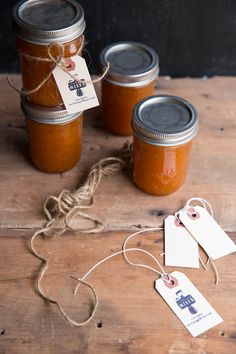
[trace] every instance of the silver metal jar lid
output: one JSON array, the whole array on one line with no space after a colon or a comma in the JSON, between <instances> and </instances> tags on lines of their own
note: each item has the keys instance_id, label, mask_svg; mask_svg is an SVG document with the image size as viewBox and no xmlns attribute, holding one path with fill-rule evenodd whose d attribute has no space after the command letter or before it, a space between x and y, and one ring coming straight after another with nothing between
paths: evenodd
<instances>
[{"instance_id":1,"label":"silver metal jar lid","mask_svg":"<svg viewBox=\"0 0 236 354\"><path fill-rule=\"evenodd\" d=\"M194 138L198 130L198 118L196 109L187 101L179 97L166 95L159 95L155 96L151 96L140 101L134 108L133 112L132 125L134 133L137 136L142 140L154 145L163 146L173 146L185 144Z\"/></svg>"},{"instance_id":2,"label":"silver metal jar lid","mask_svg":"<svg viewBox=\"0 0 236 354\"><path fill-rule=\"evenodd\" d=\"M78 37L84 32L85 27L84 12L82 7L74 0L22 0L17 3L13 9L12 14L13 24L13 28L17 36L29 42L40 44L49 44L55 42L61 42L65 43Z\"/></svg>"},{"instance_id":3,"label":"silver metal jar lid","mask_svg":"<svg viewBox=\"0 0 236 354\"><path fill-rule=\"evenodd\" d=\"M105 79L113 83L121 86L132 87L142 86L149 83L157 78L159 71L159 58L156 52L151 48L143 44L134 42L118 42L107 47L103 49L100 55L100 63L102 67L106 67L109 61L110 65L110 69Z\"/></svg>"},{"instance_id":4,"label":"silver metal jar lid","mask_svg":"<svg viewBox=\"0 0 236 354\"><path fill-rule=\"evenodd\" d=\"M60 106L49 108L42 107L31 103L28 99L22 96L21 99L21 107L23 112L26 117L30 119L39 123L46 124L56 125L69 123L70 122L78 118L82 115L83 112L79 112L75 114L68 114L68 113L64 106Z\"/></svg>"}]
</instances>

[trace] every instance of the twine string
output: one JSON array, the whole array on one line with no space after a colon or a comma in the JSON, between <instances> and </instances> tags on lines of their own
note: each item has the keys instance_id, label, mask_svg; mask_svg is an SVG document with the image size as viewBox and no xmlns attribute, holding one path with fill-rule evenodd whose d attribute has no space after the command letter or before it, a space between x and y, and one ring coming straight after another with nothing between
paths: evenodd
<instances>
[{"instance_id":1,"label":"twine string","mask_svg":"<svg viewBox=\"0 0 236 354\"><path fill-rule=\"evenodd\" d=\"M131 157L131 145L127 142L120 151L118 157L111 157L100 160L99 162L92 166L87 179L82 186L73 192L64 189L58 196L49 196L45 201L43 210L48 221L46 223L43 227L35 232L31 238L29 247L32 254L41 261L41 266L36 278L36 289L39 295L45 300L56 305L58 309L66 320L72 325L79 327L83 326L90 322L96 311L98 303L98 299L94 287L83 280L79 278L74 278L81 284L89 288L93 294L94 302L92 311L86 320L82 322L77 322L70 317L58 301L53 299L46 295L41 285L42 280L48 267L48 260L40 254L35 246L36 239L41 236L51 237L55 235L50 232L56 227L58 221L62 220L64 224L64 228L59 233L60 236L68 229L82 232L83 233L91 233L100 232L104 226L101 221L81 211L81 209L87 209L92 207L93 203L93 195L98 187L103 176L108 176L117 172L129 165ZM94 226L76 229L72 227L71 223L75 216L79 216L83 220L93 221Z\"/></svg>"},{"instance_id":2,"label":"twine string","mask_svg":"<svg viewBox=\"0 0 236 354\"><path fill-rule=\"evenodd\" d=\"M190 198L187 202L185 208L189 208L190 207L192 202L194 201L198 202L209 212L212 217L214 217L213 210L213 209L210 203L206 200L202 198L196 197L192 197L194 198Z\"/></svg>"},{"instance_id":3,"label":"twine string","mask_svg":"<svg viewBox=\"0 0 236 354\"><path fill-rule=\"evenodd\" d=\"M84 281L95 269L105 262L114 257L118 255L123 254L124 257L127 262L132 265L148 269L161 276L164 282L170 283L171 279L171 276L167 273L164 270L162 266L158 260L153 254L142 248L127 248L126 246L129 240L135 236L142 233L146 232L163 230L163 227L157 227L155 228L145 228L129 235L125 240L122 247L122 250L114 253L104 258L98 262L86 272L84 276L80 279ZM161 270L158 270L145 264L141 263L135 263L131 261L130 260L127 255L127 252L132 252L140 252L149 256L157 265L160 269ZM80 285L80 283L78 283L74 291L74 296L78 292Z\"/></svg>"},{"instance_id":4,"label":"twine string","mask_svg":"<svg viewBox=\"0 0 236 354\"><path fill-rule=\"evenodd\" d=\"M132 238L145 232L150 231L156 231L163 230L163 227L158 227L154 228L146 228L138 231L128 236L124 242L123 245L122 249L124 250L124 257L127 262L131 265L145 268L150 269L150 270L155 272L156 270L153 268L147 265L140 263L135 263L131 261L130 260L127 255L126 252L126 246L128 242ZM164 270L161 265L159 261L152 255L151 256L152 258L161 270L163 274L165 274Z\"/></svg>"},{"instance_id":5,"label":"twine string","mask_svg":"<svg viewBox=\"0 0 236 354\"><path fill-rule=\"evenodd\" d=\"M103 176L109 176L119 171L129 165L131 157L131 146L129 143L125 143L119 153L119 157L109 157L101 160L93 165L84 184L83 184L76 190L72 192L64 190L57 196L49 196L46 200L43 207L45 215L50 222L51 220L50 228L54 227L58 219L62 219L66 230L68 227L70 230L79 231L86 233L100 232L104 226L101 221L81 211L81 209L88 209L92 207L94 202L93 195L98 187ZM72 226L72 221L77 216L86 220L91 220L94 224L94 228L89 228L77 229Z\"/></svg>"},{"instance_id":6,"label":"twine string","mask_svg":"<svg viewBox=\"0 0 236 354\"><path fill-rule=\"evenodd\" d=\"M56 66L61 67L61 65L60 64L64 54L64 47L62 44L58 43L51 43L48 47L48 55L50 58L35 57L25 53L21 53L21 56L25 57L28 60L32 60L42 62L50 62L51 64L51 68L48 73L36 87L30 90L20 89L15 86L11 81L11 80L8 74L7 78L8 84L16 91L20 94L24 96L27 96L32 94L36 92L48 81L52 74L52 73ZM56 46L60 49L60 53L59 56L55 57L53 56L51 50L52 52L53 47L57 47ZM75 55L78 55L82 49L84 44L84 37L82 37L82 42Z\"/></svg>"},{"instance_id":7,"label":"twine string","mask_svg":"<svg viewBox=\"0 0 236 354\"><path fill-rule=\"evenodd\" d=\"M88 318L84 321L80 322L78 322L72 319L66 312L59 302L47 296L41 286L41 281L47 269L48 265L48 260L39 254L34 245L34 241L39 235L43 235L44 234L48 231L50 230L50 225L51 221L49 221L45 227L35 232L33 236L30 241L30 247L31 251L35 257L37 257L42 263L41 267L37 276L36 287L36 289L39 295L47 302L55 304L60 312L61 312L64 318L71 324L77 327L80 327L86 325L91 319L94 315L96 311L98 304L98 300L96 292L93 287L88 283L80 279L76 279L78 282L87 287L90 289L93 295L94 299L94 303L92 311Z\"/></svg>"},{"instance_id":8,"label":"twine string","mask_svg":"<svg viewBox=\"0 0 236 354\"><path fill-rule=\"evenodd\" d=\"M108 256L104 258L98 262L85 273L85 274L80 280L84 281L92 272L102 264L112 258L125 253L128 252L138 252L143 253L150 256L151 258L156 260L157 263L158 261L154 255L144 249L140 248L126 248L125 250L123 249ZM165 276L167 275L163 270L163 269L159 263L161 271L155 269L143 264L143 266L150 269L157 274L161 276ZM74 296L77 293L80 286L80 282L76 287L74 291ZM168 282L171 280L167 281Z\"/></svg>"},{"instance_id":9,"label":"twine string","mask_svg":"<svg viewBox=\"0 0 236 354\"><path fill-rule=\"evenodd\" d=\"M60 43L51 43L48 47L48 54L49 58L38 57L29 55L25 53L21 53L21 56L25 57L28 60L32 60L42 62L49 62L52 64L50 69L48 73L36 87L30 90L20 89L15 86L10 79L9 74L7 77L8 84L16 91L20 94L24 96L28 96L32 94L37 92L50 78L55 68L58 67L63 71L71 78L79 83L94 84L101 81L105 77L108 72L110 67L110 63L108 62L102 73L98 78L91 80L81 80L72 75L67 68L67 66L63 60L64 58L64 45ZM80 45L74 56L79 54L83 50L84 44L84 36L82 36L81 44ZM54 56L52 51L55 47L59 48L60 52L59 56Z\"/></svg>"}]
</instances>

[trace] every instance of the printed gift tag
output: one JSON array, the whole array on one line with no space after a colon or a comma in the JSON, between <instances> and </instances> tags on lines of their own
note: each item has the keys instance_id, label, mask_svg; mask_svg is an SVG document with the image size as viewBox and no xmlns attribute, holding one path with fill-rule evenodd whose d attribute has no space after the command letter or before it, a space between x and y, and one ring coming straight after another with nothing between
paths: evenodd
<instances>
[{"instance_id":1,"label":"printed gift tag","mask_svg":"<svg viewBox=\"0 0 236 354\"><path fill-rule=\"evenodd\" d=\"M206 252L208 256L214 260L221 257L236 251L236 246L232 240L228 236L221 228L205 208L199 206L190 207L188 210L183 209L179 213L179 218L184 225L191 234L195 239L202 247Z\"/></svg>"},{"instance_id":2,"label":"printed gift tag","mask_svg":"<svg viewBox=\"0 0 236 354\"><path fill-rule=\"evenodd\" d=\"M65 107L69 114L73 114L99 105L95 90L92 83L86 83L92 80L91 79L85 60L85 59L79 56L75 56L70 58L64 58L63 61L66 65L66 70L75 78L79 80L85 82L78 82L60 68L56 66L53 72L54 77L63 100Z\"/></svg>"},{"instance_id":3,"label":"printed gift tag","mask_svg":"<svg viewBox=\"0 0 236 354\"><path fill-rule=\"evenodd\" d=\"M173 284L169 284L161 278L157 279L155 282L155 288L160 294L176 315L193 336L193 338L222 322L223 320L198 290L191 282L186 275L177 271L170 273Z\"/></svg>"},{"instance_id":4,"label":"printed gift tag","mask_svg":"<svg viewBox=\"0 0 236 354\"><path fill-rule=\"evenodd\" d=\"M179 220L173 215L169 215L164 221L165 245L165 266L175 266L186 267L199 268L199 259L198 244L192 236Z\"/></svg>"}]
</instances>

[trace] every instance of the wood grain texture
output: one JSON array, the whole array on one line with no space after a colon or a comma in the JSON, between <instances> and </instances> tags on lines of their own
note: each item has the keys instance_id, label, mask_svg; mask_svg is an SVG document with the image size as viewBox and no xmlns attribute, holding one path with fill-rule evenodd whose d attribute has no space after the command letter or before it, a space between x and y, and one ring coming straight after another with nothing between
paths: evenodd
<instances>
[{"instance_id":1,"label":"wood grain texture","mask_svg":"<svg viewBox=\"0 0 236 354\"><path fill-rule=\"evenodd\" d=\"M235 257L231 255L217 261L221 281L217 287L214 283L214 276L212 270L183 270L224 319L223 323L194 339L187 331L154 289L153 286L156 275L150 271L131 266L120 256L114 257L112 261L105 263L86 279L96 288L99 299L99 305L95 316L89 325L83 328L72 328L62 317L54 305L47 305L33 289L34 279L39 263L29 252L26 245L32 231L21 232L8 230L1 237L0 280L0 296L1 300L0 323L0 354L32 354L47 353L54 354L74 353L79 354L122 353L137 354L141 353L196 354L234 354L236 336L233 310L235 306L235 275L229 269L235 269ZM97 235L76 235L68 233L62 237L48 240L38 239L36 245L41 254L49 259L49 266L46 276L41 283L46 293L60 302L72 317L78 320L84 320L91 309L92 298L90 293L81 288L78 296L73 297L74 281L70 279L70 275L81 276L93 265L102 258L119 250L127 234L122 231ZM130 246L143 247L161 259L160 254L163 250L162 239L162 231L138 236L130 242ZM141 261L153 266L149 259L139 254L129 255L135 261ZM235 238L236 234L230 236Z\"/></svg>"},{"instance_id":2,"label":"wood grain texture","mask_svg":"<svg viewBox=\"0 0 236 354\"><path fill-rule=\"evenodd\" d=\"M235 258L233 254L216 261L220 276L220 284L215 287L213 271L182 269L224 319L223 323L196 338L191 336L152 287L156 276L153 272L129 266L120 255L96 270L87 280L96 288L99 298L99 306L95 316L89 325L83 328L72 328L61 316L53 305L46 304L34 290L34 279L41 263L29 253L28 242L35 229L43 225L45 220L42 211L42 203L49 194L58 194L63 188L74 189L80 184L93 163L116 152L127 139L109 135L102 127L99 109L89 110L86 114L84 137L84 151L81 161L72 171L62 174L49 175L38 171L31 165L27 155L27 148L23 117L19 108L19 98L6 84L4 75L0 79L1 96L0 101L0 155L0 343L0 354L104 354L109 353L142 354L234 354L236 349L235 314ZM42 284L47 294L60 301L71 316L77 320L85 319L91 308L92 295L82 287L78 296L73 297L74 282L69 275L81 276L100 259L120 249L122 243L131 230L146 226L161 225L165 216L176 211L192 196L204 197L212 203L217 220L232 238L236 239L235 211L236 191L235 183L236 163L234 156L236 149L235 100L236 78L188 79L169 80L162 77L157 84L157 92L179 95L191 101L200 113L200 132L194 144L187 181L180 191L167 197L154 197L144 194L133 185L130 171L123 171L115 176L104 178L95 195L95 204L90 213L104 220L106 232L96 235L69 233L53 239L39 239L36 243L37 248L49 261L49 267ZM163 251L163 235L161 231L136 237L129 246L143 247L153 253L160 259ZM134 254L132 259L147 262L147 258Z\"/></svg>"},{"instance_id":3,"label":"wood grain texture","mask_svg":"<svg viewBox=\"0 0 236 354\"><path fill-rule=\"evenodd\" d=\"M213 205L216 219L226 231L236 231L235 211L236 191L235 177L236 173L236 160L234 156L236 149L236 102L235 98L236 86L236 78L193 79L182 79L168 80L161 78L157 84L157 92L178 95L187 99L195 105L199 113L200 119L200 131L193 145L188 177L183 187L173 195L162 197L156 197L150 196L137 189L133 184L130 171L125 171L103 179L100 186L95 194L95 206L90 210L92 214L104 222L106 230L134 229L141 226L155 226L161 224L164 216L171 214L184 206L187 200L194 196L206 198ZM0 219L2 228L29 228L40 227L44 221L42 210L43 201L51 194L58 195L63 188L73 190L79 186L91 166L101 158L112 155L117 152L127 139L111 135L102 128L100 109L89 110L85 114L84 145L82 159L74 169L64 174L46 174L38 171L31 165L27 154L26 135L24 127L24 120L19 107L19 97L7 84L3 75L0 82L0 87L2 94L0 98L0 132L1 136L0 145L1 158L0 163Z\"/></svg>"}]
</instances>

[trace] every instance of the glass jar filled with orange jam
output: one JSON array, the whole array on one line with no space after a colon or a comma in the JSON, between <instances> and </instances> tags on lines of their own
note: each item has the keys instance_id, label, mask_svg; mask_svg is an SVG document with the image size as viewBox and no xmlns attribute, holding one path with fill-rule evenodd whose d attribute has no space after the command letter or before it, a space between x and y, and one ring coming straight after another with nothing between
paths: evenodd
<instances>
[{"instance_id":1,"label":"glass jar filled with orange jam","mask_svg":"<svg viewBox=\"0 0 236 354\"><path fill-rule=\"evenodd\" d=\"M132 130L131 123L133 106L142 99L151 95L154 93L155 81L159 73L159 59L157 53L149 47L140 43L132 42L121 42L110 45L101 52L100 59L101 66L106 67L109 61L110 67L109 71L102 83L102 116L105 127L111 132L118 135L132 135Z\"/></svg>"},{"instance_id":2,"label":"glass jar filled with orange jam","mask_svg":"<svg viewBox=\"0 0 236 354\"><path fill-rule=\"evenodd\" d=\"M142 190L147 193L155 195L166 195L175 192L181 187L185 180L187 173L189 157L192 141L198 130L198 119L196 110L190 103L183 99L178 97L165 95L158 95L144 99L137 104L134 109L132 123L134 139L133 146L133 179L135 184Z\"/></svg>"},{"instance_id":3,"label":"glass jar filled with orange jam","mask_svg":"<svg viewBox=\"0 0 236 354\"><path fill-rule=\"evenodd\" d=\"M63 172L71 169L79 161L81 154L81 149L83 117L82 112L68 116L68 112L60 107L50 108L44 108L34 105L25 98L22 98L21 104L22 110L26 118L26 125L29 147L29 154L34 165L40 170L44 172L55 173Z\"/></svg>"},{"instance_id":4,"label":"glass jar filled with orange jam","mask_svg":"<svg viewBox=\"0 0 236 354\"><path fill-rule=\"evenodd\" d=\"M56 64L50 59L49 51L54 59L64 58L68 58L77 54L81 55L83 44L83 34L85 27L84 12L81 6L74 0L24 0L17 3L13 9L12 17L13 19L13 28L17 37L16 41L20 56L20 60L23 85L23 89L25 92L39 88L33 93L28 95L28 99L35 104L47 107L62 105L63 103L62 99L53 76L51 73ZM42 87L38 88L46 77L48 78Z\"/></svg>"}]
</instances>

